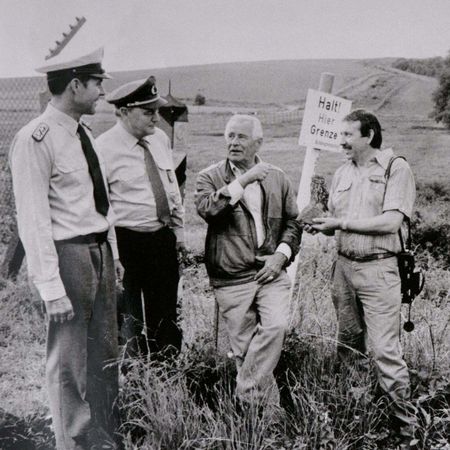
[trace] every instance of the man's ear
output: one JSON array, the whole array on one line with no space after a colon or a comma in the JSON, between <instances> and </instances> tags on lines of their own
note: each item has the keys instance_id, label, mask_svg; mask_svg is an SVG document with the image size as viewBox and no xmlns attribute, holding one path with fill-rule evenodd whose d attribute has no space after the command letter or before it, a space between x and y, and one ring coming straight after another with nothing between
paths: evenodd
<instances>
[{"instance_id":1,"label":"man's ear","mask_svg":"<svg viewBox=\"0 0 450 450\"><path fill-rule=\"evenodd\" d=\"M81 82L79 79L75 78L73 78L68 84L69 89L74 93L78 90L81 84Z\"/></svg>"},{"instance_id":2,"label":"man's ear","mask_svg":"<svg viewBox=\"0 0 450 450\"><path fill-rule=\"evenodd\" d=\"M256 144L259 151L259 148L262 146L263 140L262 136L261 138L257 138L255 141Z\"/></svg>"},{"instance_id":3,"label":"man's ear","mask_svg":"<svg viewBox=\"0 0 450 450\"><path fill-rule=\"evenodd\" d=\"M374 134L375 134L373 129L369 129L369 134L367 138L368 140L368 141L369 146L372 141L374 136Z\"/></svg>"}]
</instances>

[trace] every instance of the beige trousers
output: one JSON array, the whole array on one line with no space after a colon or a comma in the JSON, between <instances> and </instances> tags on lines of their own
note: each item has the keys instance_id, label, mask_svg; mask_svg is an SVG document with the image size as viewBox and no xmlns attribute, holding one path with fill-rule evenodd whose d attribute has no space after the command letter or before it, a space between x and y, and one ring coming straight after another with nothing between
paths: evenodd
<instances>
[{"instance_id":1,"label":"beige trousers","mask_svg":"<svg viewBox=\"0 0 450 450\"><path fill-rule=\"evenodd\" d=\"M410 395L410 384L408 370L402 355L402 351L400 343L400 312L401 302L400 281L396 257L366 262L355 262L339 255L332 276L332 297L338 320L338 351L341 357L351 354L353 349L365 354L367 344L373 356L378 372L378 376L381 387L392 399L392 409L394 414L401 422L409 424L415 422L408 399Z\"/></svg>"},{"instance_id":2,"label":"beige trousers","mask_svg":"<svg viewBox=\"0 0 450 450\"><path fill-rule=\"evenodd\" d=\"M285 334L288 324L290 291L291 284L286 272L282 271L278 278L271 282L263 285L252 281L244 284L214 288L214 292L222 315L225 321L230 340L231 347L236 359L236 363L238 372L236 390L237 397L244 401L251 402L255 401L279 405L279 394L274 377L273 372L279 360Z\"/></svg>"}]
</instances>

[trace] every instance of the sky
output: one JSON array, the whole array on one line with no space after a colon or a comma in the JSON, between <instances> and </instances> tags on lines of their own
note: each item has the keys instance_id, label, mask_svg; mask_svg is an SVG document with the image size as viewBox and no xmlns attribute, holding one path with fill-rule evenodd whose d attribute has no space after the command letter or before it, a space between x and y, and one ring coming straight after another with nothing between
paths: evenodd
<instances>
[{"instance_id":1,"label":"sky","mask_svg":"<svg viewBox=\"0 0 450 450\"><path fill-rule=\"evenodd\" d=\"M450 49L450 0L177 0L0 0L0 77L35 75L34 68L42 66L48 51L78 17L83 16L88 20L60 56L69 58L88 53L103 45L105 49L104 67L109 71L140 69L240 61L296 59L403 57L417 57L446 56Z\"/></svg>"}]
</instances>

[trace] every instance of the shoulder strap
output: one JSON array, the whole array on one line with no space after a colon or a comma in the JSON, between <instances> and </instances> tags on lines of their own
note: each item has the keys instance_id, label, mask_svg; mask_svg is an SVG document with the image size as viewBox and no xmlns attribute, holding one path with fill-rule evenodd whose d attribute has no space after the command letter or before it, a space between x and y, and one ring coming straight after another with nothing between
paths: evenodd
<instances>
[{"instance_id":1,"label":"shoulder strap","mask_svg":"<svg viewBox=\"0 0 450 450\"><path fill-rule=\"evenodd\" d=\"M385 172L385 176L386 184L384 193L383 198L383 203L384 205L385 194L386 196L387 183L390 177L391 168L393 163L396 159L400 159L400 158L406 161L406 158L403 156L393 156L389 161L388 165ZM404 220L406 221L408 229L408 233L407 237L406 248L409 249L411 248L411 228L410 221L409 217L405 216ZM401 226L398 232L398 233L400 240L402 251L405 251L405 247L401 231Z\"/></svg>"}]
</instances>

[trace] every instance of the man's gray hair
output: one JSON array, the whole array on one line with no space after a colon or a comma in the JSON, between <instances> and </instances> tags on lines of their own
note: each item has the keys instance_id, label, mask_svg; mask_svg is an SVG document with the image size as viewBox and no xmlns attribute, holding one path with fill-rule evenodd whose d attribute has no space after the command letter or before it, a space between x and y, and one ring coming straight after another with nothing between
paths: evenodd
<instances>
[{"instance_id":1,"label":"man's gray hair","mask_svg":"<svg viewBox=\"0 0 450 450\"><path fill-rule=\"evenodd\" d=\"M262 126L260 121L257 117L253 115L240 114L236 114L231 117L227 123L224 134L225 138L227 137L229 127L233 122L240 121L244 121L251 122L253 126L252 127L252 139L254 140L263 138L263 133Z\"/></svg>"}]
</instances>

